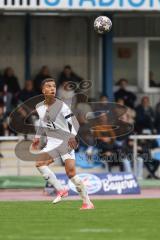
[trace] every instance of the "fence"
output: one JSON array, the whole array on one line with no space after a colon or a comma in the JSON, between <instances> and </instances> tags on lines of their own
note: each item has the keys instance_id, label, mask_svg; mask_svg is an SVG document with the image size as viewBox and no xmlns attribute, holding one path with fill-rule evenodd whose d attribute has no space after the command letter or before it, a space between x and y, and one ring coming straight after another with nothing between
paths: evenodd
<instances>
[{"instance_id":1,"label":"fence","mask_svg":"<svg viewBox=\"0 0 160 240\"><path fill-rule=\"evenodd\" d=\"M17 158L14 152L15 147L18 141L25 139L21 136L3 136L5 137L0 137L0 145L1 143L0 151L5 154L4 158L0 158L0 176L5 175L18 175L16 176L25 175L34 175L38 174L34 166L34 162L24 162ZM156 139L160 139L160 135L133 135L129 137L133 140L133 170L135 174L137 171L137 162L138 144L138 140L146 139L149 140ZM160 147L157 148L153 150L154 154L156 152L160 153Z\"/></svg>"},{"instance_id":2,"label":"fence","mask_svg":"<svg viewBox=\"0 0 160 240\"><path fill-rule=\"evenodd\" d=\"M137 161L138 145L138 140L142 140L146 139L147 140L160 139L160 135L133 135L129 137L133 140L133 154L134 168L133 166L134 170L134 173L138 172L137 171ZM155 149L154 148L154 153L155 151L160 152L160 147L159 147Z\"/></svg>"}]
</instances>

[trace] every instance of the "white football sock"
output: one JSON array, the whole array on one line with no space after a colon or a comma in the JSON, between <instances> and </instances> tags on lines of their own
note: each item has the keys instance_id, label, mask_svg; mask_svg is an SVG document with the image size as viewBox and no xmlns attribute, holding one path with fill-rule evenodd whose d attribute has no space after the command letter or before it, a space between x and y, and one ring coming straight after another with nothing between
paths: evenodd
<instances>
[{"instance_id":1,"label":"white football sock","mask_svg":"<svg viewBox=\"0 0 160 240\"><path fill-rule=\"evenodd\" d=\"M45 180L49 182L50 184L54 186L57 191L60 191L64 189L60 182L57 178L55 174L53 174L55 173L51 171L48 166L39 166L41 167L37 167L37 168Z\"/></svg>"},{"instance_id":2,"label":"white football sock","mask_svg":"<svg viewBox=\"0 0 160 240\"><path fill-rule=\"evenodd\" d=\"M88 194L82 181L79 177L80 176L75 175L75 176L71 178L72 183L75 185L77 190L83 201L83 203L85 203L90 204L91 202L89 198Z\"/></svg>"}]
</instances>

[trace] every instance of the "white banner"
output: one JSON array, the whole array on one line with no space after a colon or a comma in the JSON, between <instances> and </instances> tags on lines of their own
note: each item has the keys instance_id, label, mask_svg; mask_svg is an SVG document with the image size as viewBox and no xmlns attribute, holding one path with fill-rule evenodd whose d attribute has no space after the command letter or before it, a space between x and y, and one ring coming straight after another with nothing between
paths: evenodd
<instances>
[{"instance_id":1,"label":"white banner","mask_svg":"<svg viewBox=\"0 0 160 240\"><path fill-rule=\"evenodd\" d=\"M84 10L93 11L105 11L109 10L113 11L114 10L125 11L129 10L146 11L154 11L152 10L160 11L160 0L29 0L1 0L0 3L0 9L17 10L48 10L46 11L51 10L77 10L86 11Z\"/></svg>"}]
</instances>

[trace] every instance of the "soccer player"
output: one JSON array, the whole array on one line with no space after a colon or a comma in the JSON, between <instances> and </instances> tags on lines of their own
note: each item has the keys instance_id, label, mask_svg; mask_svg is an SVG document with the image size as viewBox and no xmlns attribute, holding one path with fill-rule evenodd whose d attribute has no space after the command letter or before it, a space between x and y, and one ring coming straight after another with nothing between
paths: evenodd
<instances>
[{"instance_id":1,"label":"soccer player","mask_svg":"<svg viewBox=\"0 0 160 240\"><path fill-rule=\"evenodd\" d=\"M63 188L61 184L54 173L50 169L48 166L53 162L55 158L59 155L62 159L64 161L66 174L75 186L78 192L81 197L83 202L81 210L88 209L93 209L94 207L93 203L90 200L87 192L83 183L79 177L76 173L75 164L75 154L74 150L77 146L77 142L75 137L77 134L75 125L72 120L73 114L68 106L64 102L60 100L55 97L56 93L56 84L54 79L49 78L42 81L42 92L44 96L45 100L36 105L36 109L39 117L40 126L34 139L32 145L32 149L38 149L40 141L40 137L45 133L47 137L47 142L45 147L40 151L41 153L36 163L36 167L44 178L46 180L56 188L57 192L57 196L53 202L54 203L61 201L61 198L68 195L68 189ZM57 131L63 132L65 134L61 134L62 139L55 137ZM70 136L66 142L66 136ZM62 143L63 147L60 147Z\"/></svg>"}]
</instances>

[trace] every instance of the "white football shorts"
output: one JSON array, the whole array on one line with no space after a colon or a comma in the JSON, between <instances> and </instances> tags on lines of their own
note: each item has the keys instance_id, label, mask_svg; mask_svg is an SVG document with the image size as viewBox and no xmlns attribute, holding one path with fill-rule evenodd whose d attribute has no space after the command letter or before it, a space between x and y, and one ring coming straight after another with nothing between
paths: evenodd
<instances>
[{"instance_id":1,"label":"white football shorts","mask_svg":"<svg viewBox=\"0 0 160 240\"><path fill-rule=\"evenodd\" d=\"M66 159L71 159L75 160L75 151L68 146L67 147L67 143L65 147L60 147L63 142L63 140L55 138L49 137L47 137L47 142L44 148L42 149L41 149L40 153L45 153L43 152L47 153L54 159L61 157L61 158L64 162Z\"/></svg>"}]
</instances>

